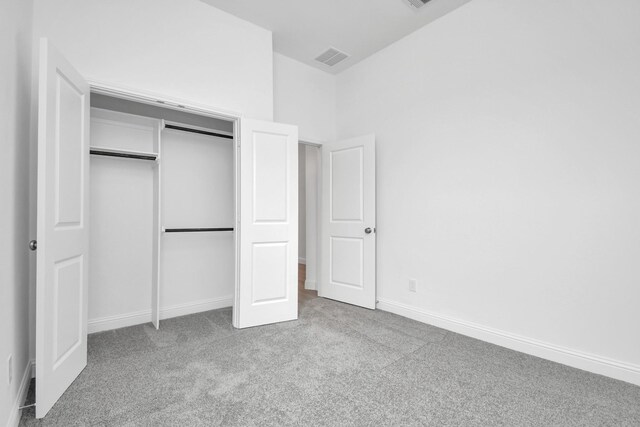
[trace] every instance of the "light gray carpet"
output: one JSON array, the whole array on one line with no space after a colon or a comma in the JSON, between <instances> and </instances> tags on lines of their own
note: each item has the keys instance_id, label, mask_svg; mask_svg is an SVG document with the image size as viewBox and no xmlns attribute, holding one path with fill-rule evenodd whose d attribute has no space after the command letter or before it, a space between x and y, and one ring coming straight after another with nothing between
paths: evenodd
<instances>
[{"instance_id":1,"label":"light gray carpet","mask_svg":"<svg viewBox=\"0 0 640 427\"><path fill-rule=\"evenodd\" d=\"M298 321L244 330L232 329L230 308L163 321L160 332L144 325L89 336L89 364L44 420L35 420L33 408L25 410L20 425L75 426L236 426L303 425L400 426L423 425L444 426L477 425L640 426L640 387L552 363L380 311L371 311L303 294Z\"/></svg>"}]
</instances>

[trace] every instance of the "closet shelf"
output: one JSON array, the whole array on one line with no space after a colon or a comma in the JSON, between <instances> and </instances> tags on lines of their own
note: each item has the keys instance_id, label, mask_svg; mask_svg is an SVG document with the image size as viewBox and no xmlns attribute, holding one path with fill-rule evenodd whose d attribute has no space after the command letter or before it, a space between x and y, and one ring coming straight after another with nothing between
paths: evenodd
<instances>
[{"instance_id":1,"label":"closet shelf","mask_svg":"<svg viewBox=\"0 0 640 427\"><path fill-rule=\"evenodd\" d=\"M107 148L97 147L90 147L90 154L103 156L125 158L155 161L158 157L157 153L141 152L137 151L123 150L119 150Z\"/></svg>"},{"instance_id":2,"label":"closet shelf","mask_svg":"<svg viewBox=\"0 0 640 427\"><path fill-rule=\"evenodd\" d=\"M163 232L168 233L175 233L196 232L219 232L234 231L234 228L163 228Z\"/></svg>"}]
</instances>

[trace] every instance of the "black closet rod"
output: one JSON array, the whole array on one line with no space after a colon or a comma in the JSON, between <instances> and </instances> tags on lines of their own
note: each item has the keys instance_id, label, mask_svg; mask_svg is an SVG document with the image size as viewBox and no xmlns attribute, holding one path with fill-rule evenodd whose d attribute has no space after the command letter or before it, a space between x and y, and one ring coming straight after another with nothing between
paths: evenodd
<instances>
[{"instance_id":1,"label":"black closet rod","mask_svg":"<svg viewBox=\"0 0 640 427\"><path fill-rule=\"evenodd\" d=\"M163 232L171 233L194 232L215 232L234 231L234 228L166 228Z\"/></svg>"},{"instance_id":2,"label":"black closet rod","mask_svg":"<svg viewBox=\"0 0 640 427\"><path fill-rule=\"evenodd\" d=\"M205 135L219 137L229 139L233 139L233 135L222 134L214 132L191 128L179 126L171 124L165 124L165 128L195 133Z\"/></svg>"},{"instance_id":3,"label":"black closet rod","mask_svg":"<svg viewBox=\"0 0 640 427\"><path fill-rule=\"evenodd\" d=\"M147 155L128 153L116 152L97 150L91 149L89 154L104 156L115 157L126 158L156 161L156 156L151 155Z\"/></svg>"}]
</instances>

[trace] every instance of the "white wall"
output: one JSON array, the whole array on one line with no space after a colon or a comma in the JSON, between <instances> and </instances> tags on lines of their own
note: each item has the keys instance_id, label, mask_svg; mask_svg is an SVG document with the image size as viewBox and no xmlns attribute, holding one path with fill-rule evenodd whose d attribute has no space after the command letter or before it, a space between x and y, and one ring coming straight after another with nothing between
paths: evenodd
<instances>
[{"instance_id":1,"label":"white wall","mask_svg":"<svg viewBox=\"0 0 640 427\"><path fill-rule=\"evenodd\" d=\"M640 24L640 2L633 0L573 0L532 2L527 0L475 0L337 76L337 118L339 137L375 132L377 136L378 228L378 293L383 307L518 347L517 340L523 339L521 348L635 382L640 382L640 325L638 314L640 295L640 78ZM408 292L408 278L418 278L418 294Z\"/></svg>"},{"instance_id":2,"label":"white wall","mask_svg":"<svg viewBox=\"0 0 640 427\"><path fill-rule=\"evenodd\" d=\"M299 202L298 215L298 233L299 237L298 242L298 256L299 260L306 260L306 219L307 215L306 206L306 146L302 144L299 144L298 149L298 198Z\"/></svg>"},{"instance_id":3,"label":"white wall","mask_svg":"<svg viewBox=\"0 0 640 427\"><path fill-rule=\"evenodd\" d=\"M174 130L166 129L162 132L161 151L162 225L167 228L234 227L234 146L231 140ZM235 280L235 234L230 232L211 232L207 233L164 233L161 237L160 278L160 309L162 318L232 306Z\"/></svg>"},{"instance_id":4,"label":"white wall","mask_svg":"<svg viewBox=\"0 0 640 427\"><path fill-rule=\"evenodd\" d=\"M311 142L323 142L335 140L335 101L335 76L329 74L277 53L274 53L274 121L298 125L300 140Z\"/></svg>"},{"instance_id":5,"label":"white wall","mask_svg":"<svg viewBox=\"0 0 640 427\"><path fill-rule=\"evenodd\" d=\"M109 0L35 0L34 36L47 36L87 79L211 106L241 113L249 117L269 120L273 119L273 65L271 32L223 12L197 0Z\"/></svg>"},{"instance_id":6,"label":"white wall","mask_svg":"<svg viewBox=\"0 0 640 427\"><path fill-rule=\"evenodd\" d=\"M29 144L30 120L31 30L32 2L27 0L7 0L0 3L0 26L2 33L0 40L0 68L2 75L0 83L0 134L2 138L0 161L0 280L0 426L17 425L18 406L22 397L20 388L22 380L28 381L30 377L29 366L29 306L28 302L29 280L29 253L27 245L30 238L29 231ZM13 358L12 383L8 383L7 360L11 354Z\"/></svg>"}]
</instances>

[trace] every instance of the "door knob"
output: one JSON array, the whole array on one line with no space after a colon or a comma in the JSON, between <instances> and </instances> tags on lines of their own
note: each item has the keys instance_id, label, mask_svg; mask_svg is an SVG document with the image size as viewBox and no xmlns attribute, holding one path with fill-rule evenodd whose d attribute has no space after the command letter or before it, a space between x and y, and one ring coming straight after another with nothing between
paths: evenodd
<instances>
[{"instance_id":1,"label":"door knob","mask_svg":"<svg viewBox=\"0 0 640 427\"><path fill-rule=\"evenodd\" d=\"M29 249L33 251L35 251L37 248L37 241L35 240L31 240L29 243Z\"/></svg>"},{"instance_id":2,"label":"door knob","mask_svg":"<svg viewBox=\"0 0 640 427\"><path fill-rule=\"evenodd\" d=\"M368 227L364 230L366 234L370 234L372 233L372 229L369 227Z\"/></svg>"}]
</instances>

